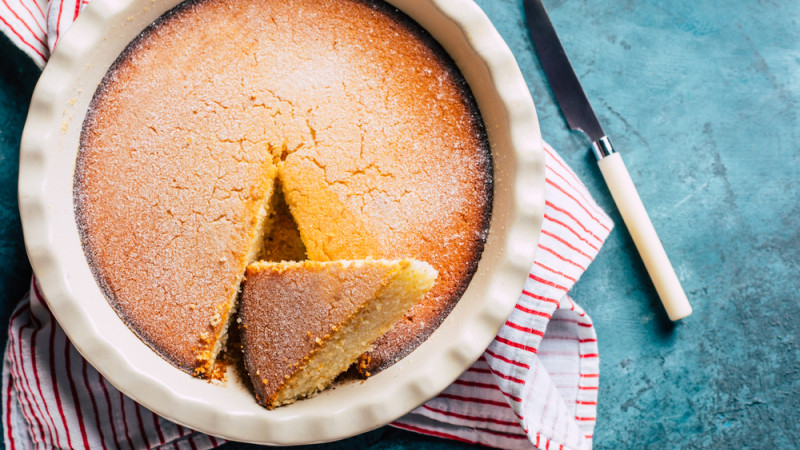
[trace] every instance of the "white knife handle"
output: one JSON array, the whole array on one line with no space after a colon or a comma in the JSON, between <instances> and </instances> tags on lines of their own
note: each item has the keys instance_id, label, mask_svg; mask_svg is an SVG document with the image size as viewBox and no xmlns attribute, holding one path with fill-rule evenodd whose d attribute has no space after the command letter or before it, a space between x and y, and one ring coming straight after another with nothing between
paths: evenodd
<instances>
[{"instance_id":1,"label":"white knife handle","mask_svg":"<svg viewBox=\"0 0 800 450\"><path fill-rule=\"evenodd\" d=\"M599 167L615 202L639 252L653 283L670 319L676 321L688 316L692 313L692 309L673 268L651 222L625 165L619 153L611 153L598 160Z\"/></svg>"}]
</instances>

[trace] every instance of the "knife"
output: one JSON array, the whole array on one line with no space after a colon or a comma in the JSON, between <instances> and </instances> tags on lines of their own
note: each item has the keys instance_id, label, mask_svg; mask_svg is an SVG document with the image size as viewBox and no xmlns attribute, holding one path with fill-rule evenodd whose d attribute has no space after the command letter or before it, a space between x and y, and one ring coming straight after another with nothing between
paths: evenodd
<instances>
[{"instance_id":1,"label":"knife","mask_svg":"<svg viewBox=\"0 0 800 450\"><path fill-rule=\"evenodd\" d=\"M570 128L581 131L589 137L602 174L669 317L674 322L691 314L692 309L634 185L620 154L616 152L594 113L558 38L541 0L523 0L526 19L532 40L553 93Z\"/></svg>"}]
</instances>

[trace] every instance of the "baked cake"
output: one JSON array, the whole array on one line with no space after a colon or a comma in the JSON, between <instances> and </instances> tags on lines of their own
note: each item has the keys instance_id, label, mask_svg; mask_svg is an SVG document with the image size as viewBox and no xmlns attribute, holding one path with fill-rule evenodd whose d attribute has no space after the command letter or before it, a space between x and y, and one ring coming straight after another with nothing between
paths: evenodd
<instances>
[{"instance_id":1,"label":"baked cake","mask_svg":"<svg viewBox=\"0 0 800 450\"><path fill-rule=\"evenodd\" d=\"M245 364L260 404L269 408L287 404L325 389L398 320L431 289L437 273L429 264L414 259L318 262L313 261L282 263L259 262L248 266L240 304L241 337Z\"/></svg>"},{"instance_id":2,"label":"baked cake","mask_svg":"<svg viewBox=\"0 0 800 450\"><path fill-rule=\"evenodd\" d=\"M262 247L293 241L298 254L314 261L415 258L430 263L440 274L430 293L374 345L367 370L381 369L413 350L435 329L460 298L475 271L485 241L492 204L492 159L481 119L467 85L452 60L429 35L405 15L383 2L368 0L200 0L183 3L157 20L126 48L99 85L83 125L74 186L76 218L88 260L111 304L134 332L163 357L188 372L207 377L222 346L246 266L261 256L284 258ZM277 225L275 192L286 201L296 232Z\"/></svg>"}]
</instances>

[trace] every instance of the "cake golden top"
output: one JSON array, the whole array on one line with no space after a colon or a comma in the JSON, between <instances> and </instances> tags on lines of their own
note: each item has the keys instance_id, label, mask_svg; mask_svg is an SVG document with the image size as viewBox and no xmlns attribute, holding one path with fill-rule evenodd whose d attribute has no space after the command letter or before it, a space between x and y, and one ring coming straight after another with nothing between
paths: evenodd
<instances>
[{"instance_id":1,"label":"cake golden top","mask_svg":"<svg viewBox=\"0 0 800 450\"><path fill-rule=\"evenodd\" d=\"M481 255L491 209L492 169L488 145L476 106L457 68L436 43L411 20L382 2L359 0L292 1L288 0L201 0L184 3L157 21L126 49L101 84L85 122L75 180L76 215L96 276L119 313L146 342L179 367L191 368L224 329L212 324L227 313L231 291L235 295L264 201L278 181L300 232L309 260L413 257L430 262L440 273L436 286L376 348L375 365L386 365L407 353L431 333L464 291Z\"/></svg>"}]
</instances>

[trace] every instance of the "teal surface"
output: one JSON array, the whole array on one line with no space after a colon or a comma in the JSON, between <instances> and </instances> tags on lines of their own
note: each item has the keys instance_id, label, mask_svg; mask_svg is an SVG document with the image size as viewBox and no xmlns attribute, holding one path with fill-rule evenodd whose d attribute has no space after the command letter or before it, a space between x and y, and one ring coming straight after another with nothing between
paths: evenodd
<instances>
[{"instance_id":1,"label":"teal surface","mask_svg":"<svg viewBox=\"0 0 800 450\"><path fill-rule=\"evenodd\" d=\"M0 325L3 331L0 335L0 344L5 348L7 324L16 303L29 288L31 270L26 258L17 203L17 181L19 161L19 143L33 89L39 74L39 69L21 52L16 49L4 35L0 32L0 301Z\"/></svg>"},{"instance_id":2,"label":"teal surface","mask_svg":"<svg viewBox=\"0 0 800 450\"><path fill-rule=\"evenodd\" d=\"M696 311L676 326L668 321L593 160L584 137L568 130L553 100L524 29L521 0L477 0L514 52L533 93L545 139L566 159L618 225L572 294L597 323L601 360L601 386L595 442L596 448L800 447L800 228L800 3L795 0L740 0L724 2L710 0L636 1L544 0L566 49L604 127L623 156ZM15 200L18 142L32 88L39 71L4 39L0 39L0 216L4 232L0 238L0 282L2 323L28 283ZM469 446L384 428L346 441L312 448L449 449Z\"/></svg>"}]
</instances>

